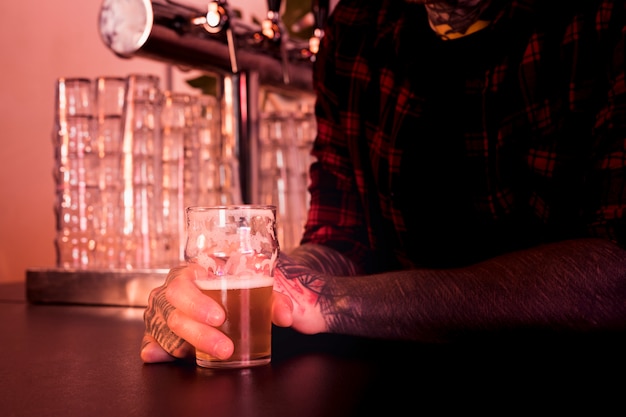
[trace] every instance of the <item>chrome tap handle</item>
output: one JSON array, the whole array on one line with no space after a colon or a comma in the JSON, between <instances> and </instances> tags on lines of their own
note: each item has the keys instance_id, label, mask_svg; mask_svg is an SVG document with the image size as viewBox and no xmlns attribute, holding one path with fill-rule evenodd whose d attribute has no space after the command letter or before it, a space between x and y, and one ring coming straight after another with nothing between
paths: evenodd
<instances>
[{"instance_id":1,"label":"chrome tap handle","mask_svg":"<svg viewBox=\"0 0 626 417\"><path fill-rule=\"evenodd\" d=\"M268 8L267 12L266 17L262 24L262 33L264 37L272 41L277 42L282 38L284 30L281 26L280 21L280 14L281 0L268 0L267 2Z\"/></svg>"},{"instance_id":2,"label":"chrome tap handle","mask_svg":"<svg viewBox=\"0 0 626 417\"><path fill-rule=\"evenodd\" d=\"M206 31L212 34L216 34L222 31L225 31L228 50L231 68L231 72L235 74L239 72L239 67L238 63L235 36L229 21L230 19L227 0L211 0L207 6L207 12L203 25Z\"/></svg>"},{"instance_id":3,"label":"chrome tap handle","mask_svg":"<svg viewBox=\"0 0 626 417\"><path fill-rule=\"evenodd\" d=\"M237 56L237 51L235 37L232 27L229 25L226 29L227 40L227 44L230 58L231 70L232 74L236 74L239 72L239 68Z\"/></svg>"},{"instance_id":4,"label":"chrome tap handle","mask_svg":"<svg viewBox=\"0 0 626 417\"><path fill-rule=\"evenodd\" d=\"M283 73L283 80L286 85L290 82L288 55L286 43L287 32L283 27L280 16L281 0L268 0L267 3L268 6L267 17L262 24L262 32L263 36L273 42L277 43L279 48Z\"/></svg>"},{"instance_id":5,"label":"chrome tap handle","mask_svg":"<svg viewBox=\"0 0 626 417\"><path fill-rule=\"evenodd\" d=\"M206 31L213 34L218 33L224 29L227 26L229 17L225 6L226 4L225 0L213 0L208 2L207 7L207 12L205 16L204 27Z\"/></svg>"}]
</instances>

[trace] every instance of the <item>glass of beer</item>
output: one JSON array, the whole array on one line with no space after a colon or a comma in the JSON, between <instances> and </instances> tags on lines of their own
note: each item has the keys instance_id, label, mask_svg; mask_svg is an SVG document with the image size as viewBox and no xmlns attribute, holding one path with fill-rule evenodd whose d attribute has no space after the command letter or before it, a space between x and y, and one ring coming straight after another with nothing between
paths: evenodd
<instances>
[{"instance_id":1,"label":"glass of beer","mask_svg":"<svg viewBox=\"0 0 626 417\"><path fill-rule=\"evenodd\" d=\"M234 205L232 206L188 207L186 211L187 231L185 250L185 261L201 266L207 274L196 278L196 283L203 293L222 305L226 313L226 320L219 329L234 342L234 353L229 359L221 360L196 349L196 364L208 368L240 368L268 364L271 359L271 303L275 268L279 252L279 245L276 233L276 207L267 205Z\"/></svg>"}]
</instances>

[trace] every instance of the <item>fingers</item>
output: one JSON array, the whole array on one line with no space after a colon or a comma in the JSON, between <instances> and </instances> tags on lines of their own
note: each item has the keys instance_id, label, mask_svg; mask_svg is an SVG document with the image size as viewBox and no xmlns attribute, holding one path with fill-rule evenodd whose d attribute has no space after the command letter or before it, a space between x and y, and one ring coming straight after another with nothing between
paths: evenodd
<instances>
[{"instance_id":1,"label":"fingers","mask_svg":"<svg viewBox=\"0 0 626 417\"><path fill-rule=\"evenodd\" d=\"M206 272L203 268L192 265L172 271L165 286L155 290L151 296L145 318L147 333L144 337L141 352L141 359L147 363L171 361L177 358L194 358L196 348L220 359L228 359L234 351L233 342L218 329L225 322L225 311L217 302L203 294L194 282L199 277L206 276ZM275 324L284 327L291 326L293 322L293 301L287 296L274 291L272 309L272 317Z\"/></svg>"},{"instance_id":2,"label":"fingers","mask_svg":"<svg viewBox=\"0 0 626 417\"><path fill-rule=\"evenodd\" d=\"M171 332L183 339L189 344L220 359L226 359L232 355L234 348L232 341L216 328L224 323L225 313L223 309L217 302L201 293L194 281L200 277L206 276L206 271L202 267L195 265L188 265L177 278L170 281L165 291L165 296L167 300L174 308L167 317L167 326Z\"/></svg>"},{"instance_id":3,"label":"fingers","mask_svg":"<svg viewBox=\"0 0 626 417\"><path fill-rule=\"evenodd\" d=\"M150 296L148 308L144 311L144 321L146 328L142 344L141 356L144 361L149 362L167 361L176 358L184 358L193 357L195 352L193 347L183 339L171 331L167 324L167 318L174 311L174 307L167 303L164 296L162 287L152 291Z\"/></svg>"},{"instance_id":4,"label":"fingers","mask_svg":"<svg viewBox=\"0 0 626 417\"><path fill-rule=\"evenodd\" d=\"M203 269L191 266L172 268L166 280L166 284L151 291L147 308L144 313L144 320L146 327L146 335L143 340L141 352L141 358L147 363L169 361L179 358L191 359L195 357L195 346L219 357L223 356L228 357L232 352L232 343L220 332L212 326L219 326L224 322L225 314L221 306L211 299L203 295L195 285L194 280L203 273ZM206 337L202 336L203 331L207 333Z\"/></svg>"},{"instance_id":5,"label":"fingers","mask_svg":"<svg viewBox=\"0 0 626 417\"><path fill-rule=\"evenodd\" d=\"M232 341L220 331L214 327L191 319L182 312L178 310L174 310L168 317L167 324L171 331L185 340L196 348L220 359L226 359L230 357L235 349Z\"/></svg>"},{"instance_id":6,"label":"fingers","mask_svg":"<svg viewBox=\"0 0 626 417\"><path fill-rule=\"evenodd\" d=\"M178 313L182 313L190 320L195 321L212 326L218 326L222 325L225 319L225 313L222 307L212 299L202 294L194 282L194 269L189 269L184 272L179 279L172 280L166 289L165 296L168 302L173 305Z\"/></svg>"}]
</instances>

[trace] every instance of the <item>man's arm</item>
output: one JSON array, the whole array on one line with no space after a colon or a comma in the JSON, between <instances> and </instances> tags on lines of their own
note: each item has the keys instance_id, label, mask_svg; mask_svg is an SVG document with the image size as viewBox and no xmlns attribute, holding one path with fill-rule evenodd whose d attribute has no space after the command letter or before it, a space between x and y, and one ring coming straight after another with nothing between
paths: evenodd
<instances>
[{"instance_id":1,"label":"man's arm","mask_svg":"<svg viewBox=\"0 0 626 417\"><path fill-rule=\"evenodd\" d=\"M304 245L295 253L296 263L282 262L275 289L288 294L294 303L294 328L305 333L330 332L382 338L427 341L444 341L478 333L516 330L567 331L626 330L626 251L611 242L600 239L579 239L545 245L501 256L465 268L436 270L426 269L392 272L366 276L342 276L353 267L337 252L319 245Z\"/></svg>"}]
</instances>

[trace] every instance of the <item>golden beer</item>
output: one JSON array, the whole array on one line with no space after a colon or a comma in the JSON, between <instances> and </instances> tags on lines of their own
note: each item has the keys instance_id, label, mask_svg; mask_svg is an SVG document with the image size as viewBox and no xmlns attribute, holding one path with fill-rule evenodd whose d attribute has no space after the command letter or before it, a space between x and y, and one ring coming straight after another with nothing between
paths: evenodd
<instances>
[{"instance_id":1,"label":"golden beer","mask_svg":"<svg viewBox=\"0 0 626 417\"><path fill-rule=\"evenodd\" d=\"M228 360L221 360L201 351L196 351L196 361L200 366L216 368L230 368L245 367L269 363L271 359L271 300L273 288L273 276L225 276L209 280L197 280L196 283L203 293L222 305L226 313L226 318L224 324L218 328L234 342L234 353Z\"/></svg>"},{"instance_id":2,"label":"golden beer","mask_svg":"<svg viewBox=\"0 0 626 417\"><path fill-rule=\"evenodd\" d=\"M226 315L225 322L219 329L234 342L234 354L224 361L196 349L196 364L208 368L240 368L268 364L271 360L271 303L275 270L280 250L276 232L276 207L271 205L233 205L209 207L188 207L186 211L187 225L185 251L185 261L200 266L207 273L196 277L196 284L203 293L217 302L224 308Z\"/></svg>"}]
</instances>

